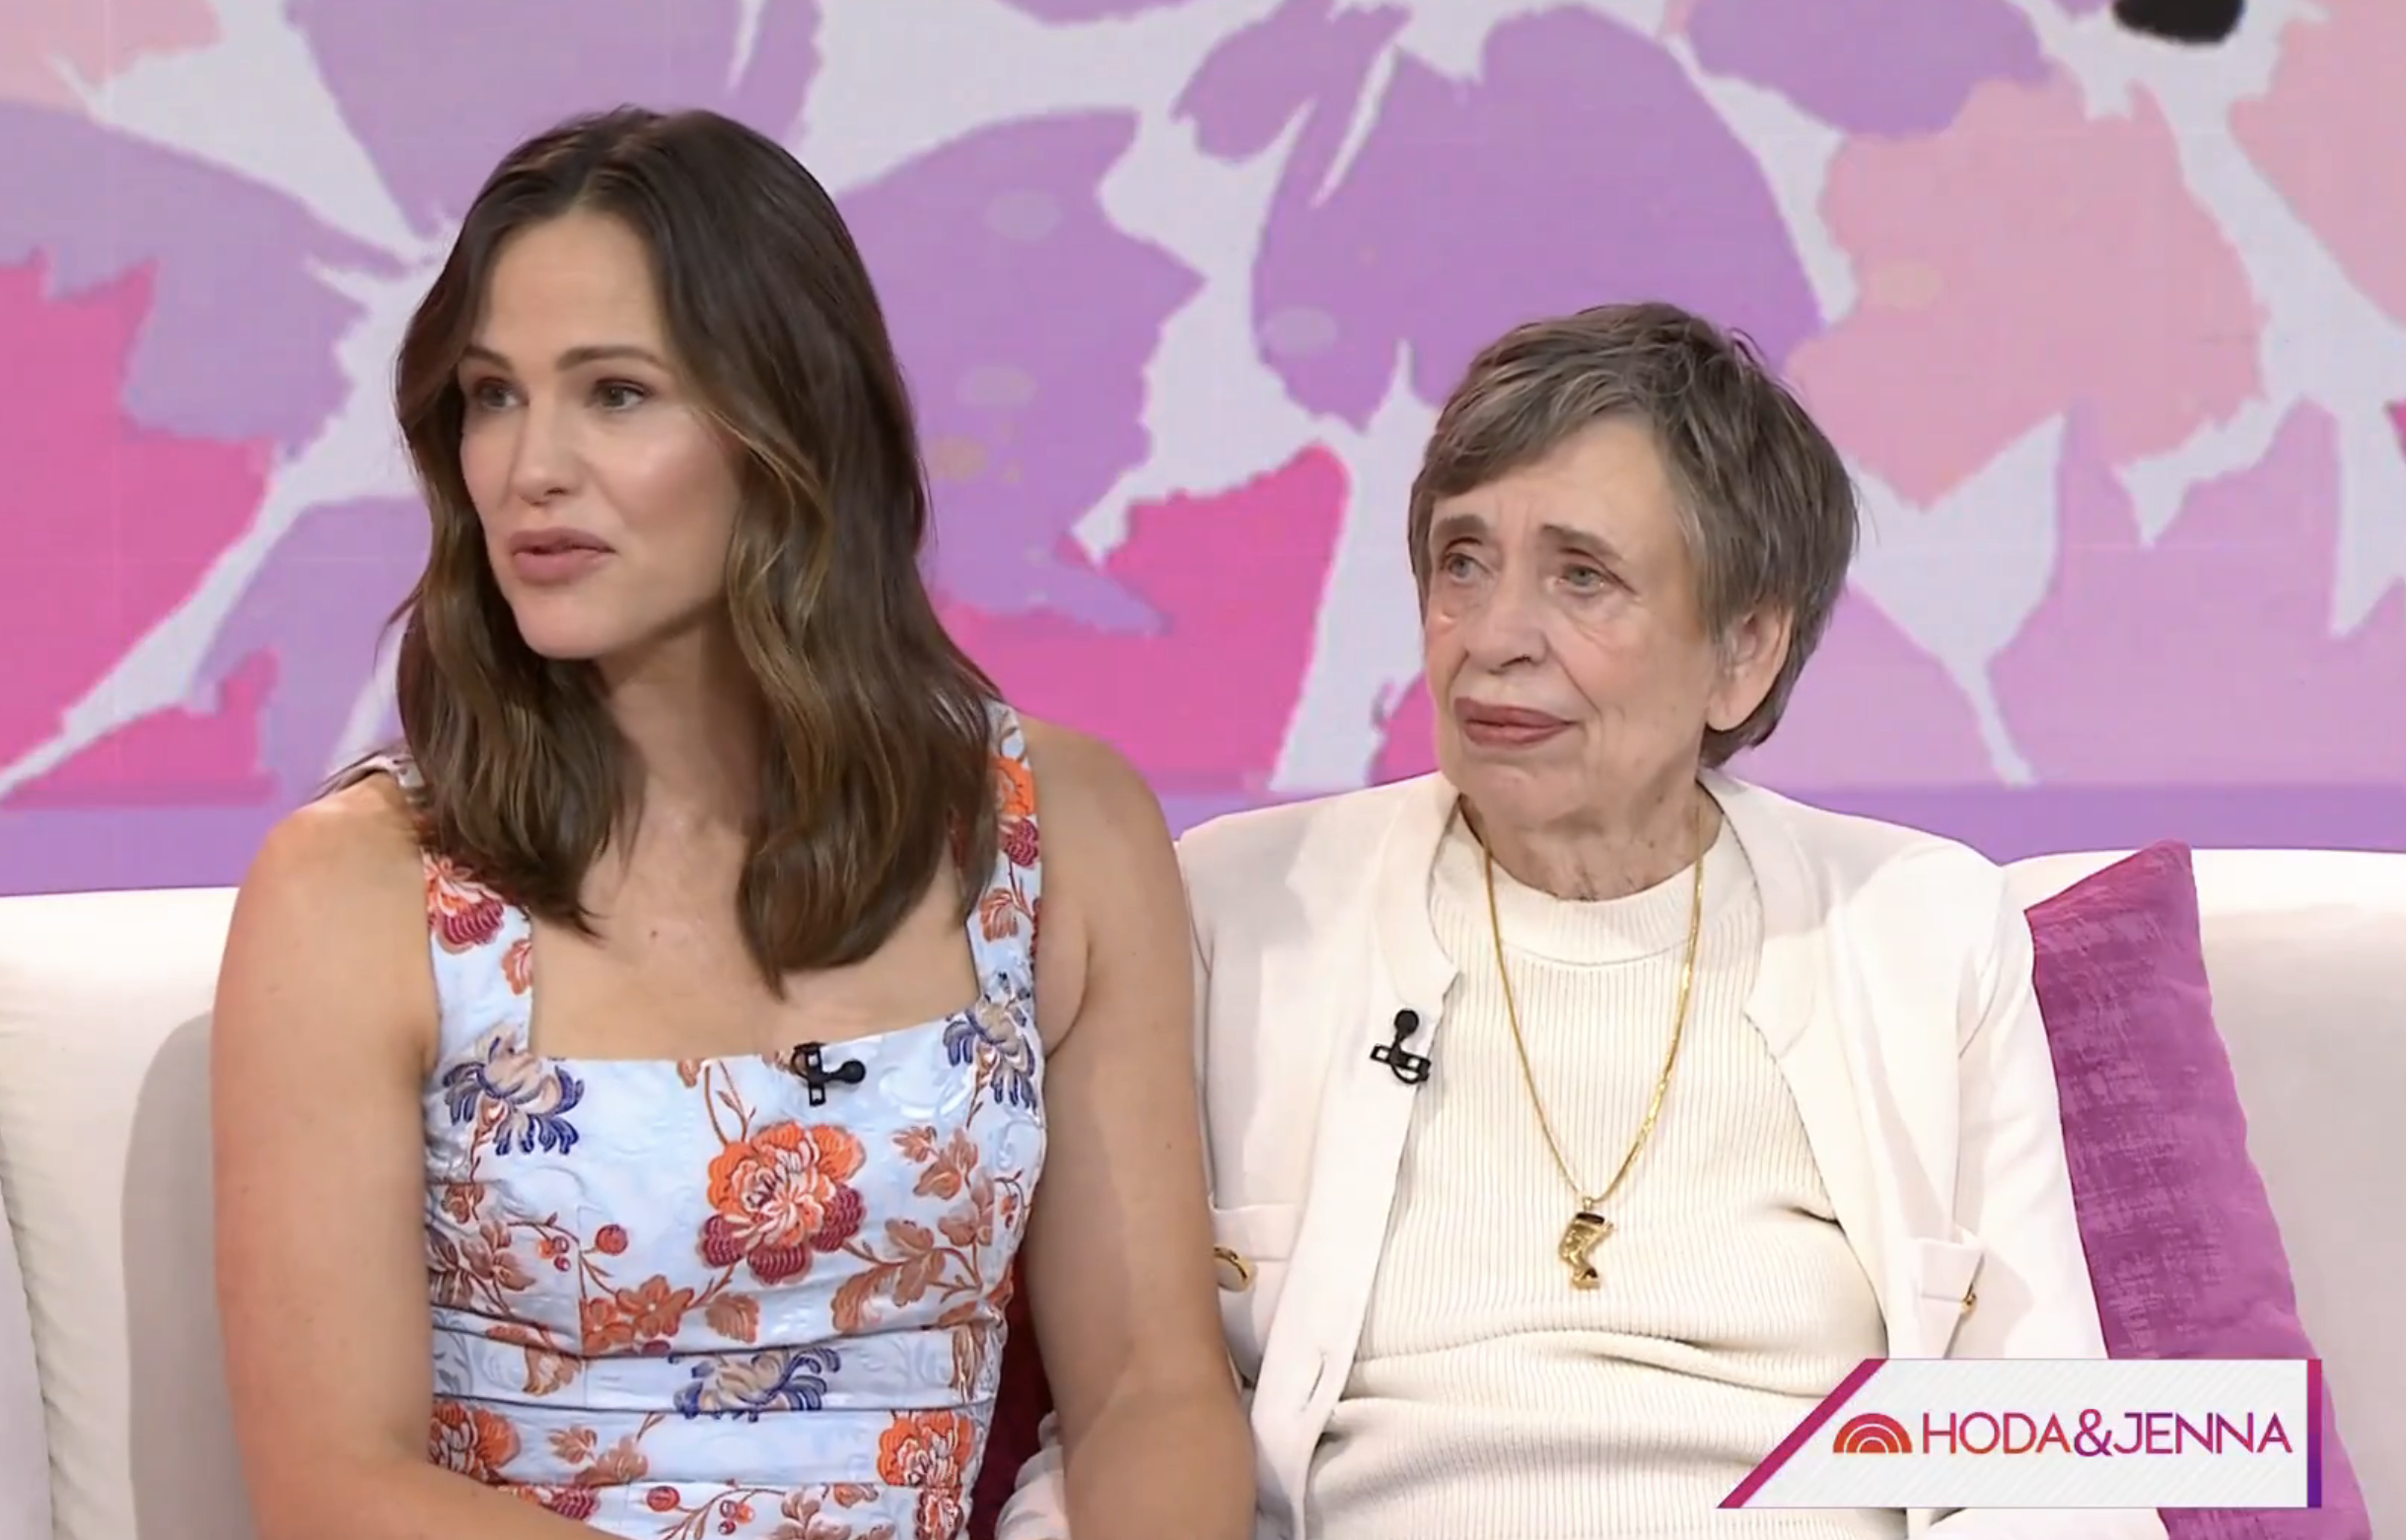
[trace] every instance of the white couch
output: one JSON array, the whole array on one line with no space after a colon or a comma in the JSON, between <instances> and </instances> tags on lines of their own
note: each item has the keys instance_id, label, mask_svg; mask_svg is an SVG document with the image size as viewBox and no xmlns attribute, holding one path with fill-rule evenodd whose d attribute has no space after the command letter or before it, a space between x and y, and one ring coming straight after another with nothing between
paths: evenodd
<instances>
[{"instance_id":1,"label":"white couch","mask_svg":"<svg viewBox=\"0 0 2406 1540\"><path fill-rule=\"evenodd\" d=\"M223 889L0 898L0 1194L15 1245L0 1248L0 1540L252 1540L236 1467L212 1305L205 1070L206 1014L232 894ZM2406 1528L2406 855L2209 851L2197 859L2217 1011L2251 1118L2250 1145L2283 1222L2308 1327L2316 1339L2378 1530ZM2112 858L2069 855L2021 864L2016 879L2032 902Z\"/></svg>"}]
</instances>

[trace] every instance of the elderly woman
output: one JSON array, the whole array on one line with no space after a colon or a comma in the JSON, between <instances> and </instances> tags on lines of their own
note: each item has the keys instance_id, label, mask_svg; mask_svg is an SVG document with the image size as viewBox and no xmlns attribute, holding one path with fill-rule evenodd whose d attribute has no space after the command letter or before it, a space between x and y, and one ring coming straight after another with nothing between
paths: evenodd
<instances>
[{"instance_id":1,"label":"elderly woman","mask_svg":"<svg viewBox=\"0 0 2406 1540\"><path fill-rule=\"evenodd\" d=\"M1219 820L1187 835L1181 851L1194 916L1224 1323L1260 1450L1260 1536L1301 1540L1585 1540L1602 1536L2160 1536L2153 1513L1722 1512L1716 1506L1859 1362L1871 1357L2098 1357L2104 1350L2073 1206L2027 929L1997 866L1945 839L1803 805L1725 774L1732 757L1770 737L1841 595L1857 533L1857 507L1838 452L1742 343L1673 307L1607 307L1521 327L1479 355L1438 422L1409 511L1441 774ZM1049 1486L1038 1467L1003 1534L1039 1533Z\"/></svg>"}]
</instances>

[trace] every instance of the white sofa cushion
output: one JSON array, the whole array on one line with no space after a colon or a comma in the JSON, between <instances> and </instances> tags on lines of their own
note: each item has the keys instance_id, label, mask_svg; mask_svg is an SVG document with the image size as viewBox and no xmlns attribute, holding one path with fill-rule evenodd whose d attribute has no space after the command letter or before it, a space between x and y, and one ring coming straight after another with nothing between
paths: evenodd
<instances>
[{"instance_id":1,"label":"white sofa cushion","mask_svg":"<svg viewBox=\"0 0 2406 1540\"><path fill-rule=\"evenodd\" d=\"M56 1540L255 1540L237 1467L214 1305L205 1023L233 895L227 889L0 898L0 1175L29 1296L47 1418Z\"/></svg>"}]
</instances>

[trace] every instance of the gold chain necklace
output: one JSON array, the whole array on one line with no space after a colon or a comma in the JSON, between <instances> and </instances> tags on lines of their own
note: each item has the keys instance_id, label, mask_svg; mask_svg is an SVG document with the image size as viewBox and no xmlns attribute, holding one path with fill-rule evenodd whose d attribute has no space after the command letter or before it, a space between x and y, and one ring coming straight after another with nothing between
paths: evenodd
<instances>
[{"instance_id":1,"label":"gold chain necklace","mask_svg":"<svg viewBox=\"0 0 2406 1540\"><path fill-rule=\"evenodd\" d=\"M1598 1288L1601 1276L1591 1259L1595 1248L1615 1231L1602 1210L1626 1180L1659 1118L1679 1053L1690 1001L1701 929L1705 853L1701 843L1705 821L1700 809L1697 819L1698 849L1691 894L1689 925L1668 1050L1641 1125L1621 1164L1601 1191L1586 1194L1574 1174L1543 1103L1524 1039L1507 963L1495 886L1493 853L1483 842L1484 875L1495 956L1511 1030L1526 1091L1557 1170L1577 1199L1577 1207L1558 1243L1557 1256L1570 1269L1572 1286L1580 1291Z\"/></svg>"}]
</instances>

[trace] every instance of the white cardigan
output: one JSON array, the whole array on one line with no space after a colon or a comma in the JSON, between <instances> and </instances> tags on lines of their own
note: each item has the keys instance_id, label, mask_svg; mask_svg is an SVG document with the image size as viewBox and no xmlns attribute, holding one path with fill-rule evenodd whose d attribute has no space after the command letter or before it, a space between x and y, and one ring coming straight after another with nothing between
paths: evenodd
<instances>
[{"instance_id":1,"label":"white cardigan","mask_svg":"<svg viewBox=\"0 0 2406 1540\"><path fill-rule=\"evenodd\" d=\"M2104 1352L2065 1161L2052 1063L2033 989L2031 936L1999 867L1960 845L1901 827L1819 810L1717 774L1706 781L1742 847L1760 890L1766 941L1747 1016L1765 1037L1793 1093L1840 1225L1878 1294L1891 1357L2091 1358ZM1393 1040L1398 1012L1418 1016L1405 1047L1441 1058L1453 969L1433 935L1427 899L1431 869L1457 793L1435 776L1226 817L1192 830L1179 844L1196 929L1199 1050L1218 1244L1244 1264L1222 1267L1223 1321L1257 1441L1261 1540L1307 1540L1303 1493L1312 1456L1352 1365L1385 1230L1414 1092L1370 1053ZM1909 1515L1910 1532L1958 1540L2161 1540L2160 1520L2143 1511L1971 1510ZM998 1540L1068 1540L1050 1429L998 1528Z\"/></svg>"}]
</instances>

